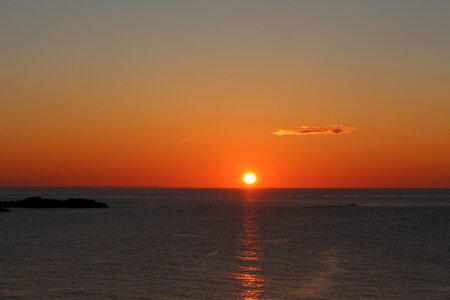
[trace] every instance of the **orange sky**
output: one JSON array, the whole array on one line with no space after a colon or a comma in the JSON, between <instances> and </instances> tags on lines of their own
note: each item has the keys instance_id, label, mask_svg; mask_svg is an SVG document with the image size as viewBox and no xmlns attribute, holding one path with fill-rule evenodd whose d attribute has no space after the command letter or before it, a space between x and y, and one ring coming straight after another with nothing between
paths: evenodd
<instances>
[{"instance_id":1,"label":"orange sky","mask_svg":"<svg viewBox=\"0 0 450 300\"><path fill-rule=\"evenodd\" d=\"M258 176L258 187L450 187L450 25L450 3L438 1L378 1L373 3L348 1L339 6L335 2L287 1L277 5L270 1L235 1L213 2L154 1L150 3L102 1L76 3L52 1L0 4L0 141L0 186L155 186L178 187L240 187L244 171L254 171ZM339 125L356 129L340 134L273 135L277 130L326 129L328 125Z\"/></svg>"}]
</instances>

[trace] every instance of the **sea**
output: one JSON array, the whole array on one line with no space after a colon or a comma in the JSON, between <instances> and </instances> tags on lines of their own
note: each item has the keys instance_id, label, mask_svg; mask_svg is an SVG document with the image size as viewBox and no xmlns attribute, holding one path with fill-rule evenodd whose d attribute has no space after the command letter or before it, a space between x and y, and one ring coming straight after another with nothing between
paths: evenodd
<instances>
[{"instance_id":1,"label":"sea","mask_svg":"<svg viewBox=\"0 0 450 300\"><path fill-rule=\"evenodd\" d=\"M0 201L17 200L32 196L62 199L81 197L107 203L111 208L95 209L39 209L11 208L11 212L0 213L0 299L254 299L450 299L450 189L202 189L124 188L0 188Z\"/></svg>"}]
</instances>

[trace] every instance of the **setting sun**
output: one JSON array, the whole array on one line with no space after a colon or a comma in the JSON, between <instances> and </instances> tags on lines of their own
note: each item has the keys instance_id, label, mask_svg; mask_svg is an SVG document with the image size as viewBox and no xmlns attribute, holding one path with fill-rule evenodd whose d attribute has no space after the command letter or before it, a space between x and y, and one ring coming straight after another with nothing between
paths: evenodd
<instances>
[{"instance_id":1,"label":"setting sun","mask_svg":"<svg viewBox=\"0 0 450 300\"><path fill-rule=\"evenodd\" d=\"M255 175L256 174L250 173L246 173L245 175L244 173L243 180L246 184L251 185L255 183L257 179Z\"/></svg>"}]
</instances>

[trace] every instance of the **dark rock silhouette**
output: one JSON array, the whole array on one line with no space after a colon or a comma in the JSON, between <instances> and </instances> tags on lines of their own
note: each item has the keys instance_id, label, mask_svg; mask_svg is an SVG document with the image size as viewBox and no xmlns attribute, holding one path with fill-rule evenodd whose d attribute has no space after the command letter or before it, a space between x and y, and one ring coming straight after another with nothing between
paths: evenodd
<instances>
[{"instance_id":1,"label":"dark rock silhouette","mask_svg":"<svg viewBox=\"0 0 450 300\"><path fill-rule=\"evenodd\" d=\"M357 207L357 204L349 203L351 204L347 204L348 207Z\"/></svg>"},{"instance_id":2,"label":"dark rock silhouette","mask_svg":"<svg viewBox=\"0 0 450 300\"><path fill-rule=\"evenodd\" d=\"M9 211L11 210L7 209L0 207L0 212L11 212Z\"/></svg>"},{"instance_id":3,"label":"dark rock silhouette","mask_svg":"<svg viewBox=\"0 0 450 300\"><path fill-rule=\"evenodd\" d=\"M15 201L0 201L0 206L5 207L33 208L105 208L110 207L106 204L92 200L80 198L70 198L64 201L61 200L47 199L40 197L30 197L23 200Z\"/></svg>"}]
</instances>

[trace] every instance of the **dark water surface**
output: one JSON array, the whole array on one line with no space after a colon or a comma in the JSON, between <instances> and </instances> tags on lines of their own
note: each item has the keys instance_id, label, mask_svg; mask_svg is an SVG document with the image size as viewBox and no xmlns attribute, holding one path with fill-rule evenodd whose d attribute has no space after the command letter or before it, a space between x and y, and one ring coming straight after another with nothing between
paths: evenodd
<instances>
[{"instance_id":1,"label":"dark water surface","mask_svg":"<svg viewBox=\"0 0 450 300\"><path fill-rule=\"evenodd\" d=\"M450 299L450 190L347 190L273 189L251 190L227 189L4 189L0 191L0 200L17 200L36 195L55 198L84 197L108 203L110 209L26 209L14 208L8 213L0 213L0 299ZM347 203L356 203L358 207L347 207Z\"/></svg>"}]
</instances>

